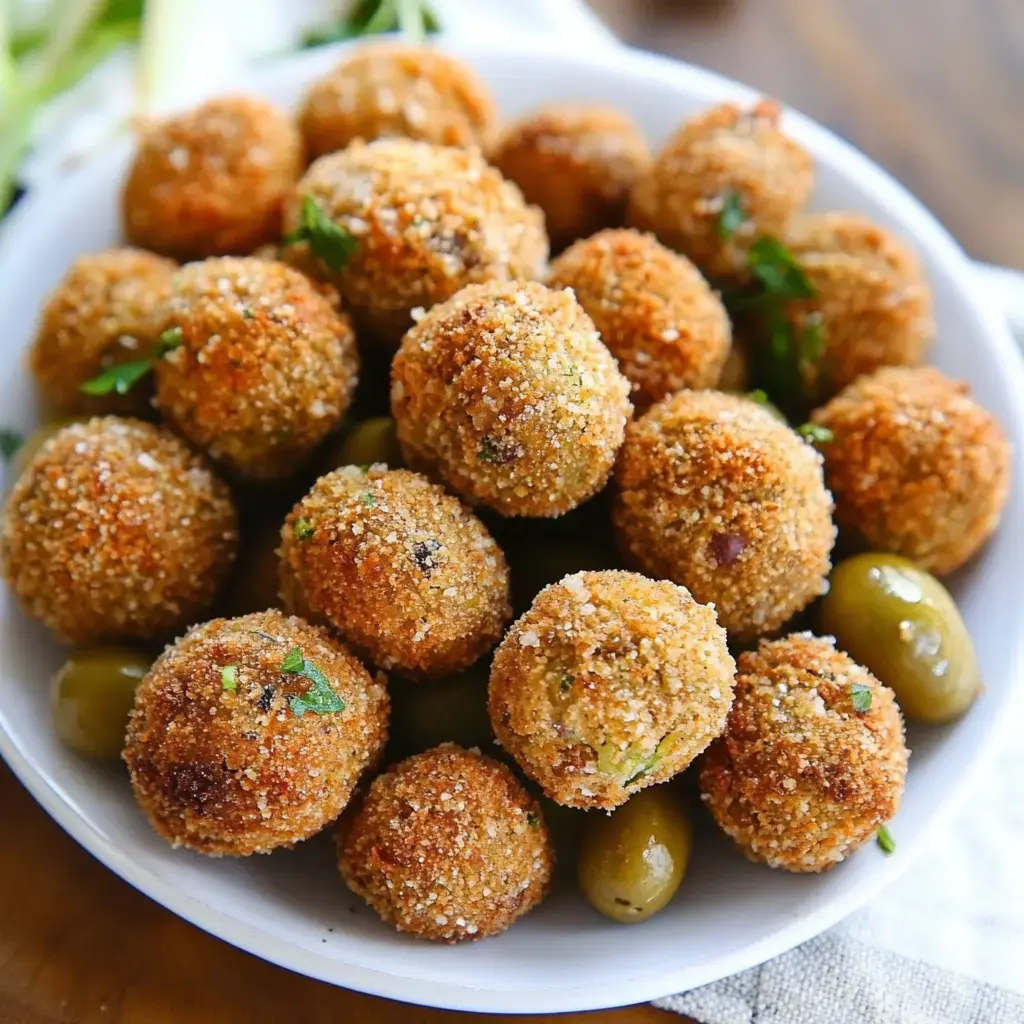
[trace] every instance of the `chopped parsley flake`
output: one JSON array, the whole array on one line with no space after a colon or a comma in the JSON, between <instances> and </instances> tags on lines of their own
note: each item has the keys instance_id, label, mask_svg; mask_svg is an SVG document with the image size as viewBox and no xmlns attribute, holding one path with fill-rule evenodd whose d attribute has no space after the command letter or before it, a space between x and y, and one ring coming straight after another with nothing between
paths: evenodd
<instances>
[{"instance_id":1,"label":"chopped parsley flake","mask_svg":"<svg viewBox=\"0 0 1024 1024\"><path fill-rule=\"evenodd\" d=\"M484 462L494 463L499 461L499 454L497 448L489 441L485 439L481 445L479 453L479 459Z\"/></svg>"},{"instance_id":2,"label":"chopped parsley flake","mask_svg":"<svg viewBox=\"0 0 1024 1024\"><path fill-rule=\"evenodd\" d=\"M223 690L228 691L235 691L237 686L237 665L228 665L221 668L221 677Z\"/></svg>"},{"instance_id":3,"label":"chopped parsley flake","mask_svg":"<svg viewBox=\"0 0 1024 1024\"><path fill-rule=\"evenodd\" d=\"M9 428L0 428L0 454L5 462L10 460L17 451L24 444L24 436L17 432Z\"/></svg>"},{"instance_id":4,"label":"chopped parsley flake","mask_svg":"<svg viewBox=\"0 0 1024 1024\"><path fill-rule=\"evenodd\" d=\"M148 359L122 363L111 367L81 385L80 391L89 396L105 396L114 393L121 395L127 394L135 385L152 371L152 359Z\"/></svg>"},{"instance_id":5,"label":"chopped parsley flake","mask_svg":"<svg viewBox=\"0 0 1024 1024\"><path fill-rule=\"evenodd\" d=\"M748 254L748 266L754 278L766 293L780 299L797 299L814 298L817 294L791 250L784 243L773 237L766 236L757 240L750 248Z\"/></svg>"},{"instance_id":6,"label":"chopped parsley flake","mask_svg":"<svg viewBox=\"0 0 1024 1024\"><path fill-rule=\"evenodd\" d=\"M722 195L722 206L718 216L716 228L719 239L723 241L729 241L748 219L747 215L744 209L742 197L739 193L731 189L727 189Z\"/></svg>"},{"instance_id":7,"label":"chopped parsley flake","mask_svg":"<svg viewBox=\"0 0 1024 1024\"><path fill-rule=\"evenodd\" d=\"M796 432L803 438L813 444L827 444L834 440L834 435L831 429L821 425L809 422L796 428Z\"/></svg>"},{"instance_id":8,"label":"chopped parsley flake","mask_svg":"<svg viewBox=\"0 0 1024 1024\"><path fill-rule=\"evenodd\" d=\"M372 492L368 491L360 494L360 500L364 506L369 508L376 507L377 501L377 496Z\"/></svg>"},{"instance_id":9,"label":"chopped parsley flake","mask_svg":"<svg viewBox=\"0 0 1024 1024\"><path fill-rule=\"evenodd\" d=\"M295 522L294 529L294 535L298 541L306 541L314 536L315 530L311 523L306 518L300 518Z\"/></svg>"},{"instance_id":10,"label":"chopped parsley flake","mask_svg":"<svg viewBox=\"0 0 1024 1024\"><path fill-rule=\"evenodd\" d=\"M327 678L314 663L304 658L300 647L295 647L287 654L279 669L284 673L295 674L308 679L314 684L306 693L289 698L289 705L295 716L302 717L308 710L320 715L344 711L346 705L340 696L333 691Z\"/></svg>"},{"instance_id":11,"label":"chopped parsley flake","mask_svg":"<svg viewBox=\"0 0 1024 1024\"><path fill-rule=\"evenodd\" d=\"M179 348L184 342L184 336L182 328L178 326L174 326L162 332L155 350L155 358L161 358L169 352Z\"/></svg>"},{"instance_id":12,"label":"chopped parsley flake","mask_svg":"<svg viewBox=\"0 0 1024 1024\"><path fill-rule=\"evenodd\" d=\"M850 692L851 698L855 709L860 712L865 712L869 710L872 700L872 694L869 686L859 683L855 683L851 685Z\"/></svg>"},{"instance_id":13,"label":"chopped parsley flake","mask_svg":"<svg viewBox=\"0 0 1024 1024\"><path fill-rule=\"evenodd\" d=\"M242 308L241 314L243 318L248 320L254 318L256 314L252 306L247 305Z\"/></svg>"},{"instance_id":14,"label":"chopped parsley flake","mask_svg":"<svg viewBox=\"0 0 1024 1024\"><path fill-rule=\"evenodd\" d=\"M567 692L571 689L573 682L573 678L569 674L562 677L560 684L560 691L563 693Z\"/></svg>"},{"instance_id":15,"label":"chopped parsley flake","mask_svg":"<svg viewBox=\"0 0 1024 1024\"><path fill-rule=\"evenodd\" d=\"M877 831L876 836L876 840L879 846L887 856L895 852L896 846L895 841L892 836L887 827L883 825Z\"/></svg>"},{"instance_id":16,"label":"chopped parsley flake","mask_svg":"<svg viewBox=\"0 0 1024 1024\"><path fill-rule=\"evenodd\" d=\"M358 249L358 243L354 237L333 219L313 197L306 195L302 199L301 215L299 227L283 239L287 246L308 241L311 252L333 271L340 271Z\"/></svg>"}]
</instances>

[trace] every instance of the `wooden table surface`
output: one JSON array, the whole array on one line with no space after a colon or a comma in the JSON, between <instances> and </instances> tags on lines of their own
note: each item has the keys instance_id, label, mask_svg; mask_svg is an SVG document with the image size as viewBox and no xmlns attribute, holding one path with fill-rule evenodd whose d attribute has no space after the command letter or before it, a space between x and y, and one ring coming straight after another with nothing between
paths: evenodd
<instances>
[{"instance_id":1,"label":"wooden table surface","mask_svg":"<svg viewBox=\"0 0 1024 1024\"><path fill-rule=\"evenodd\" d=\"M976 257L1024 267L1024 6L1016 0L592 0L618 33L633 43L677 55L740 78L796 106L850 138L917 192ZM84 853L37 807L4 766L0 767L0 1020L5 1024L48 1024L52 1022L150 1024L262 1024L362 1021L440 1024L466 1018L448 1012L412 1008L339 990L289 973L240 952L186 924L130 888ZM673 1019L645 1005L593 1015L569 1015L561 1020L635 1024Z\"/></svg>"}]
</instances>

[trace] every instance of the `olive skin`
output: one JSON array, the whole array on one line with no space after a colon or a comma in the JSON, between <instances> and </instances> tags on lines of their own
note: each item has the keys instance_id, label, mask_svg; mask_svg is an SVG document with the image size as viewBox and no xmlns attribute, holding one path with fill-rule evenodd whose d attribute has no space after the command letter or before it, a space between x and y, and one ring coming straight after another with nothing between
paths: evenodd
<instances>
[{"instance_id":1,"label":"olive skin","mask_svg":"<svg viewBox=\"0 0 1024 1024\"><path fill-rule=\"evenodd\" d=\"M51 686L51 711L56 733L63 744L81 754L97 759L117 759L123 749L128 718L133 705L136 688L148 672L153 661L152 657L138 651L121 647L104 647L73 652L54 677Z\"/></svg>"},{"instance_id":2,"label":"olive skin","mask_svg":"<svg viewBox=\"0 0 1024 1024\"><path fill-rule=\"evenodd\" d=\"M343 439L331 461L331 469L347 465L358 465L367 466L378 463L385 463L391 468L401 468L403 463L398 445L395 420L390 417L373 417L356 423Z\"/></svg>"},{"instance_id":3,"label":"olive skin","mask_svg":"<svg viewBox=\"0 0 1024 1024\"><path fill-rule=\"evenodd\" d=\"M980 691L979 670L971 638L950 594L939 581L907 559L890 554L866 553L847 558L834 569L829 592L821 604L821 629L836 637L837 645L894 691L898 704L906 717L932 724L945 724L964 714Z\"/></svg>"},{"instance_id":4,"label":"olive skin","mask_svg":"<svg viewBox=\"0 0 1024 1024\"><path fill-rule=\"evenodd\" d=\"M672 899L686 872L692 845L691 827L677 794L671 787L658 786L640 791L609 815L589 814L579 852L578 877L581 890L593 907L611 919L621 923L635 923L645 920L663 909Z\"/></svg>"}]
</instances>

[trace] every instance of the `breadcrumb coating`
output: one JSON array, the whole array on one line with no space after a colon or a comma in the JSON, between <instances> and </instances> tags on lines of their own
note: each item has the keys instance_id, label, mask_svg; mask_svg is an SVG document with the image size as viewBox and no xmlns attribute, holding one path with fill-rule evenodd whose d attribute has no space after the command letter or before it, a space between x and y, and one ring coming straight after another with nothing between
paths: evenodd
<instances>
[{"instance_id":1,"label":"breadcrumb coating","mask_svg":"<svg viewBox=\"0 0 1024 1024\"><path fill-rule=\"evenodd\" d=\"M789 220L805 206L813 187L814 169L810 154L780 130L781 108L775 101L762 100L748 111L730 103L717 106L684 123L672 136L634 188L630 198L629 219L632 226L654 232L663 243L691 258L705 273L729 277L745 277L748 247L760 236L784 237ZM746 219L729 239L721 237L718 220L726 201L733 196L738 197Z\"/></svg>"},{"instance_id":2,"label":"breadcrumb coating","mask_svg":"<svg viewBox=\"0 0 1024 1024\"><path fill-rule=\"evenodd\" d=\"M714 605L720 622L736 640L771 633L825 590L835 532L831 518L832 502L823 482L821 455L764 407L744 397L709 391L683 391L662 401L629 427L617 470L618 491L612 511L617 538L624 555L649 575L671 579L689 589L698 601Z\"/></svg>"},{"instance_id":3,"label":"breadcrumb coating","mask_svg":"<svg viewBox=\"0 0 1024 1024\"><path fill-rule=\"evenodd\" d=\"M367 800L339 845L339 867L346 883L388 923L416 938L451 943L497 935L541 901L550 887L555 855L539 803L526 791L508 767L473 750L444 744L401 762L373 781Z\"/></svg>"},{"instance_id":4,"label":"breadcrumb coating","mask_svg":"<svg viewBox=\"0 0 1024 1024\"><path fill-rule=\"evenodd\" d=\"M301 619L270 610L234 619L217 619L195 627L164 652L138 688L123 755L138 803L157 832L171 844L211 855L245 856L290 846L319 832L342 813L361 774L377 760L387 737L388 698L383 675L374 678L338 640ZM344 708L320 713L295 703L315 687L307 676L281 668L294 649L319 672Z\"/></svg>"},{"instance_id":5,"label":"breadcrumb coating","mask_svg":"<svg viewBox=\"0 0 1024 1024\"><path fill-rule=\"evenodd\" d=\"M312 164L296 188L286 210L286 228L292 231L299 222L303 197L311 197L333 220L354 237L359 247L340 271L332 271L317 260L315 270L339 289L360 326L381 343L395 345L413 322L413 310L431 308L471 282L541 278L547 270L548 244L540 211L525 204L519 189L486 163L478 150L443 147L406 139L381 139L371 143L354 142L343 151L321 157ZM290 247L289 259L310 264L307 242Z\"/></svg>"},{"instance_id":6,"label":"breadcrumb coating","mask_svg":"<svg viewBox=\"0 0 1024 1024\"><path fill-rule=\"evenodd\" d=\"M212 255L246 253L280 237L282 202L300 175L305 158L298 129L283 111L257 97L230 96L213 99L190 111L146 127L124 188L122 203L125 236L132 243L180 260L197 259Z\"/></svg>"},{"instance_id":7,"label":"breadcrumb coating","mask_svg":"<svg viewBox=\"0 0 1024 1024\"><path fill-rule=\"evenodd\" d=\"M282 594L287 608L330 624L382 668L416 678L441 676L466 667L495 645L510 617L508 568L503 553L482 523L453 497L420 475L379 465L364 469L350 465L321 477L288 516L282 529Z\"/></svg>"},{"instance_id":8,"label":"breadcrumb coating","mask_svg":"<svg viewBox=\"0 0 1024 1024\"><path fill-rule=\"evenodd\" d=\"M254 480L276 480L294 473L316 445L338 426L355 390L358 366L354 331L347 316L336 309L333 295L287 265L260 259L226 257L185 265L175 277L173 294L160 313L162 329L180 329L182 344L156 362L157 404L164 415L193 442L235 473Z\"/></svg>"},{"instance_id":9,"label":"breadcrumb coating","mask_svg":"<svg viewBox=\"0 0 1024 1024\"><path fill-rule=\"evenodd\" d=\"M713 608L696 603L685 588L628 572L613 570L572 574L540 591L529 610L514 623L493 657L488 705L498 741L552 800L570 807L612 809L646 786L666 781L685 768L724 728L731 700L735 666Z\"/></svg>"},{"instance_id":10,"label":"breadcrumb coating","mask_svg":"<svg viewBox=\"0 0 1024 1024\"><path fill-rule=\"evenodd\" d=\"M834 640L803 633L761 643L757 651L740 654L735 695L725 734L707 750L700 777L702 800L720 826L734 840L749 859L795 872L818 872L832 867L869 839L896 814L902 797L909 753L904 742L903 721L891 690L834 646ZM854 687L870 696L870 705L863 712L854 705Z\"/></svg>"},{"instance_id":11,"label":"breadcrumb coating","mask_svg":"<svg viewBox=\"0 0 1024 1024\"><path fill-rule=\"evenodd\" d=\"M1012 447L999 421L969 397L969 388L930 367L894 367L861 378L813 414L812 420L830 429L835 438L824 447L826 478L836 500L836 519L840 526L856 529L873 549L898 553L937 575L951 572L969 560L996 530L1009 495Z\"/></svg>"},{"instance_id":12,"label":"breadcrumb coating","mask_svg":"<svg viewBox=\"0 0 1024 1024\"><path fill-rule=\"evenodd\" d=\"M521 188L526 200L542 208L551 243L557 249L604 228L620 226L624 221L628 196L635 183L651 161L643 133L629 117L613 108L586 104L555 104L538 109L506 127L491 155L492 163Z\"/></svg>"},{"instance_id":13,"label":"breadcrumb coating","mask_svg":"<svg viewBox=\"0 0 1024 1024\"><path fill-rule=\"evenodd\" d=\"M331 72L313 85L304 101L299 121L309 155L313 157L343 149L356 139L368 141L390 136L407 137L445 146L486 146L497 124L497 108L488 88L475 72L463 62L425 46L374 44L361 47L345 57Z\"/></svg>"},{"instance_id":14,"label":"breadcrumb coating","mask_svg":"<svg viewBox=\"0 0 1024 1024\"><path fill-rule=\"evenodd\" d=\"M833 394L860 376L887 365L916 365L922 363L935 333L930 289L915 253L895 235L856 213L832 212L800 216L790 224L787 242L818 297L790 304L790 319L800 333L812 325L820 325L825 347L816 380L809 381L810 389L823 397Z\"/></svg>"},{"instance_id":15,"label":"breadcrumb coating","mask_svg":"<svg viewBox=\"0 0 1024 1024\"><path fill-rule=\"evenodd\" d=\"M632 401L641 409L683 388L705 388L717 385L731 347L731 324L722 302L692 263L660 244L654 237L628 229L603 231L575 244L552 263L550 286L572 289L632 385Z\"/></svg>"},{"instance_id":16,"label":"breadcrumb coating","mask_svg":"<svg viewBox=\"0 0 1024 1024\"><path fill-rule=\"evenodd\" d=\"M4 578L27 612L50 627L62 642L81 644L109 641L161 639L188 625L207 611L232 566L237 545L237 516L228 490L172 432L135 420L104 417L66 426L43 445L13 489L4 514L0 547Z\"/></svg>"},{"instance_id":17,"label":"breadcrumb coating","mask_svg":"<svg viewBox=\"0 0 1024 1024\"><path fill-rule=\"evenodd\" d=\"M140 249L119 248L79 257L49 296L41 312L37 334L29 354L29 366L44 398L58 411L66 413L101 413L143 414L148 411L152 390L141 382L126 395L88 396L81 391L81 386L111 366L147 358L156 344L159 332L156 311L170 293L176 263Z\"/></svg>"},{"instance_id":18,"label":"breadcrumb coating","mask_svg":"<svg viewBox=\"0 0 1024 1024\"><path fill-rule=\"evenodd\" d=\"M484 503L506 516L558 516L568 511L598 492L608 479L631 412L627 384L589 318L569 291L552 290L534 282L473 284L430 311L408 332L393 363L391 403L406 464L439 475L449 487L472 502Z\"/></svg>"}]
</instances>

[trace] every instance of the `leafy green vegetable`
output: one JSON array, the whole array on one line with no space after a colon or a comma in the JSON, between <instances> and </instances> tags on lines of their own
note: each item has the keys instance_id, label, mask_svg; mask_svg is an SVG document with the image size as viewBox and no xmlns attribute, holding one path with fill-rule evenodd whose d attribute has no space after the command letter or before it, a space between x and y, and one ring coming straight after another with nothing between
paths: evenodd
<instances>
[{"instance_id":1,"label":"leafy green vegetable","mask_svg":"<svg viewBox=\"0 0 1024 1024\"><path fill-rule=\"evenodd\" d=\"M313 254L335 271L342 269L351 257L358 249L358 243L352 235L333 220L313 197L306 195L302 199L301 220L299 227L283 239L287 246L307 241Z\"/></svg>"},{"instance_id":2,"label":"leafy green vegetable","mask_svg":"<svg viewBox=\"0 0 1024 1024\"><path fill-rule=\"evenodd\" d=\"M876 840L879 846L887 856L891 854L896 850L896 843L886 826L881 826L877 831L876 836Z\"/></svg>"},{"instance_id":3,"label":"leafy green vegetable","mask_svg":"<svg viewBox=\"0 0 1024 1024\"><path fill-rule=\"evenodd\" d=\"M294 529L294 535L298 541L306 541L314 536L315 530L311 523L306 518L300 518L295 522Z\"/></svg>"},{"instance_id":4,"label":"leafy green vegetable","mask_svg":"<svg viewBox=\"0 0 1024 1024\"><path fill-rule=\"evenodd\" d=\"M295 715L301 718L308 710L320 715L343 711L346 705L340 696L333 691L327 678L315 664L303 657L301 649L296 647L288 653L281 665L282 672L303 676L312 682L313 686L303 694L291 697L288 704Z\"/></svg>"},{"instance_id":5,"label":"leafy green vegetable","mask_svg":"<svg viewBox=\"0 0 1024 1024\"><path fill-rule=\"evenodd\" d=\"M281 666L281 672L295 673L300 670L304 661L301 648L295 647L288 652Z\"/></svg>"},{"instance_id":6,"label":"leafy green vegetable","mask_svg":"<svg viewBox=\"0 0 1024 1024\"><path fill-rule=\"evenodd\" d=\"M850 689L851 698L855 709L860 712L865 712L869 710L872 702L872 695L870 687L860 683L853 683Z\"/></svg>"},{"instance_id":7,"label":"leafy green vegetable","mask_svg":"<svg viewBox=\"0 0 1024 1024\"><path fill-rule=\"evenodd\" d=\"M398 31L415 40L422 39L425 34L438 32L441 27L438 17L426 0L357 0L348 16L334 23L310 30L304 36L301 43L302 48L314 47L361 36Z\"/></svg>"},{"instance_id":8,"label":"leafy green vegetable","mask_svg":"<svg viewBox=\"0 0 1024 1024\"><path fill-rule=\"evenodd\" d=\"M235 691L237 687L237 665L229 665L221 667L221 677L223 690L228 691Z\"/></svg>"},{"instance_id":9,"label":"leafy green vegetable","mask_svg":"<svg viewBox=\"0 0 1024 1024\"><path fill-rule=\"evenodd\" d=\"M716 228L719 239L723 241L729 241L748 219L743 204L742 195L728 188L722 195L722 206L717 219Z\"/></svg>"},{"instance_id":10,"label":"leafy green vegetable","mask_svg":"<svg viewBox=\"0 0 1024 1024\"><path fill-rule=\"evenodd\" d=\"M25 441L24 436L17 432L9 428L0 428L0 454L5 462L9 461Z\"/></svg>"},{"instance_id":11,"label":"leafy green vegetable","mask_svg":"<svg viewBox=\"0 0 1024 1024\"><path fill-rule=\"evenodd\" d=\"M754 278L761 286L765 292L780 299L791 299L812 298L816 296L816 292L791 250L782 242L770 236L764 236L756 241L748 250L748 265Z\"/></svg>"}]
</instances>

